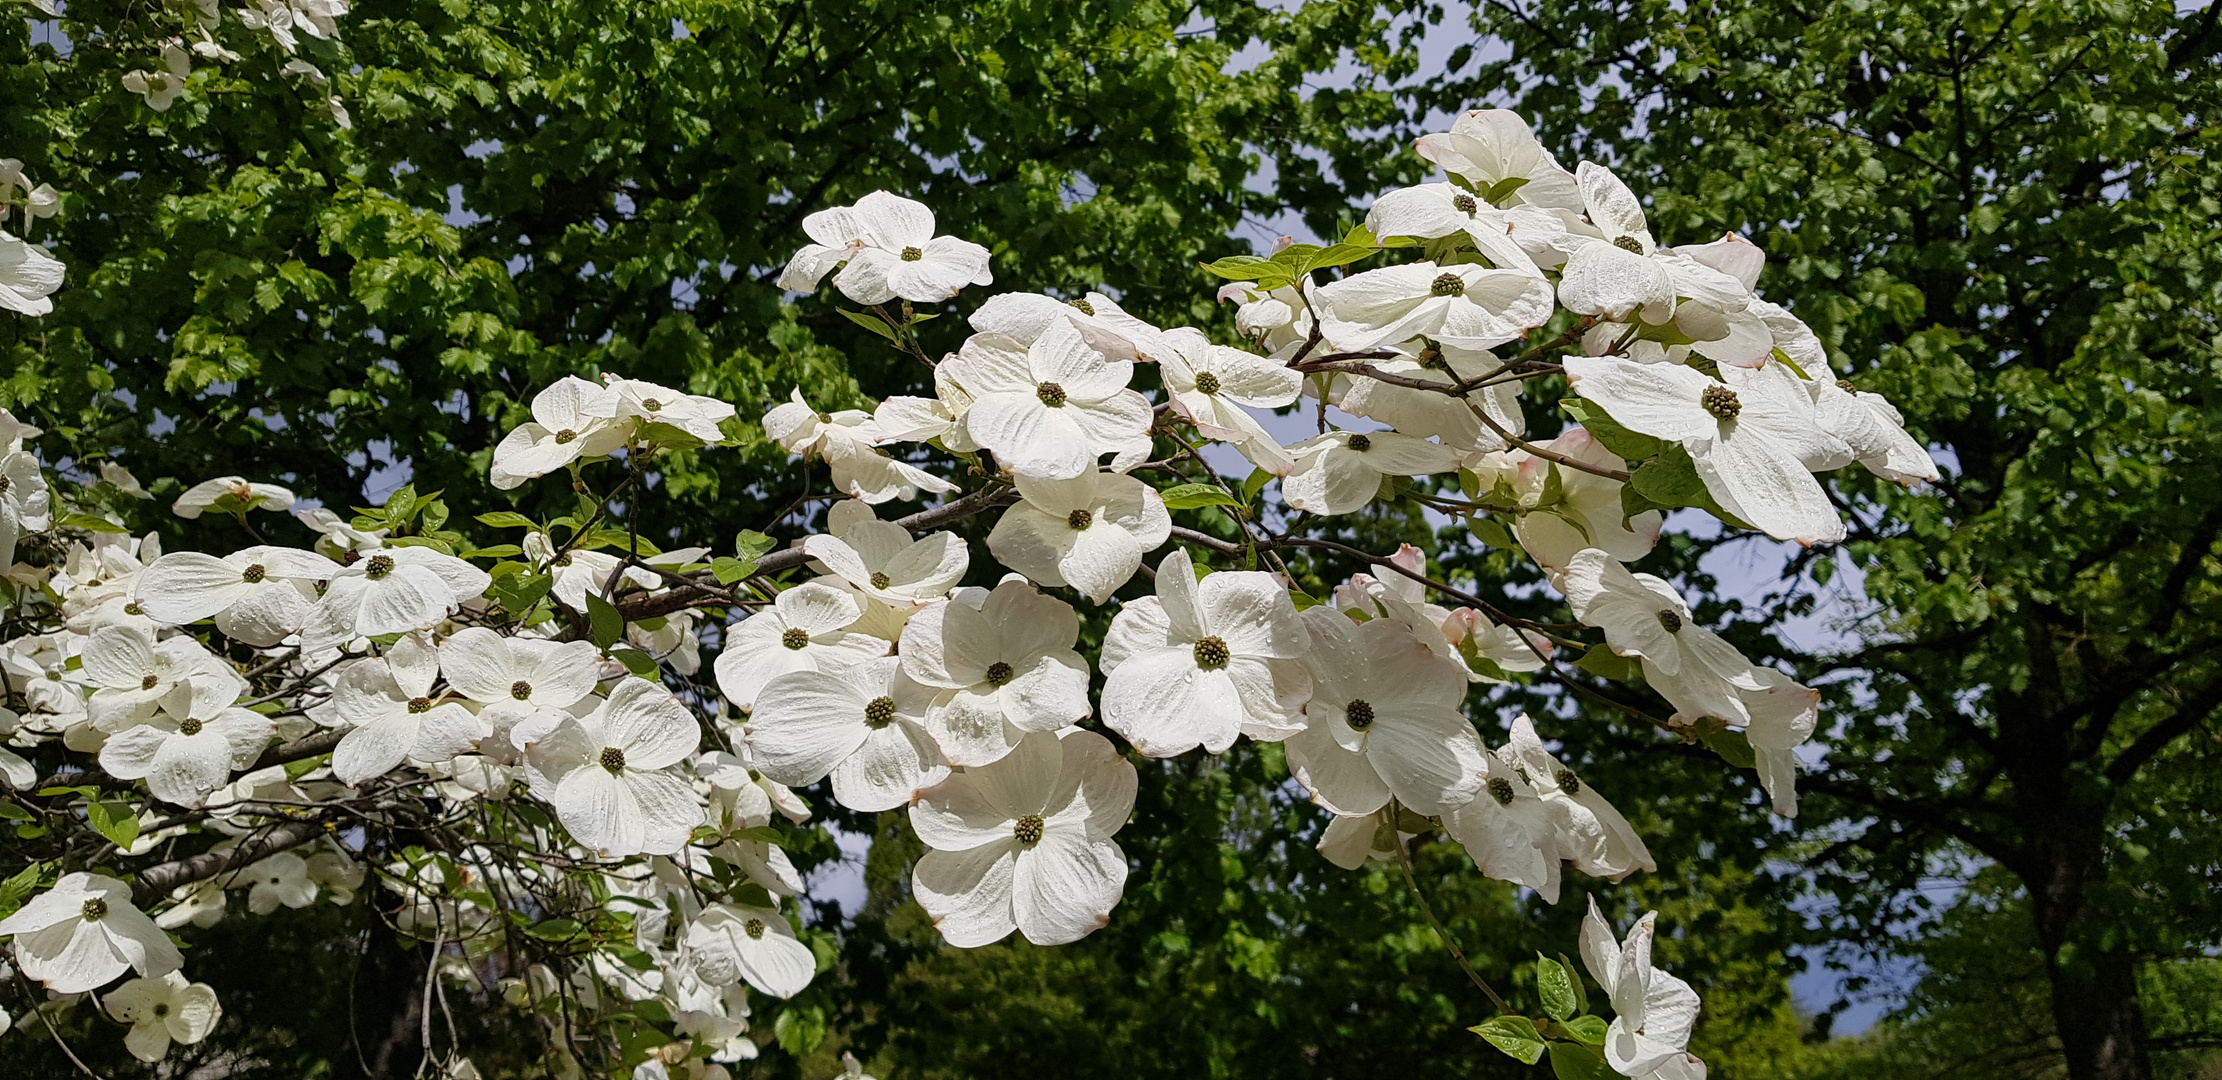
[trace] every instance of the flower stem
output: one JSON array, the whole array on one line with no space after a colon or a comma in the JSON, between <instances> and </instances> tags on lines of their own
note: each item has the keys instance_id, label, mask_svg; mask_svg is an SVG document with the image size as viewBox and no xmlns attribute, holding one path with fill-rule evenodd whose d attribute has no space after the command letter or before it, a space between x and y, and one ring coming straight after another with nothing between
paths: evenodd
<instances>
[{"instance_id":1,"label":"flower stem","mask_svg":"<svg viewBox=\"0 0 2222 1080\"><path fill-rule=\"evenodd\" d=\"M1438 919L1417 883L1404 842L1400 835L1395 846L1396 859L1405 881L1426 921L1468 978L1504 1015L1521 1015L1484 981L1471 965L1460 947L1444 925Z\"/></svg>"}]
</instances>

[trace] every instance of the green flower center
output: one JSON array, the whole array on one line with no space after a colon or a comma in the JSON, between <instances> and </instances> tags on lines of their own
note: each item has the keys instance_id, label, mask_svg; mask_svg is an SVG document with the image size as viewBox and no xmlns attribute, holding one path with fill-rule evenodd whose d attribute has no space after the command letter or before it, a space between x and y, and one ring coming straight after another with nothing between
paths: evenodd
<instances>
[{"instance_id":1,"label":"green flower center","mask_svg":"<svg viewBox=\"0 0 2222 1080\"><path fill-rule=\"evenodd\" d=\"M554 433L554 441L559 445L564 445L576 440L579 436L575 430L567 428Z\"/></svg>"},{"instance_id":2,"label":"green flower center","mask_svg":"<svg viewBox=\"0 0 2222 1080\"><path fill-rule=\"evenodd\" d=\"M891 579L889 575L883 572L873 572L868 579L871 586L876 589L887 589L891 583Z\"/></svg>"},{"instance_id":3,"label":"green flower center","mask_svg":"<svg viewBox=\"0 0 2222 1080\"><path fill-rule=\"evenodd\" d=\"M1495 777L1488 780L1487 789L1494 800L1502 806L1510 806L1515 799L1515 791L1510 781L1501 777Z\"/></svg>"},{"instance_id":4,"label":"green flower center","mask_svg":"<svg viewBox=\"0 0 2222 1080\"><path fill-rule=\"evenodd\" d=\"M626 756L622 748L612 747L605 747L599 755L599 764L606 770L613 774L621 773L626 767Z\"/></svg>"},{"instance_id":5,"label":"green flower center","mask_svg":"<svg viewBox=\"0 0 2222 1080\"><path fill-rule=\"evenodd\" d=\"M752 939L762 939L766 932L766 926L763 921L756 919L750 919L744 925L744 931Z\"/></svg>"},{"instance_id":6,"label":"green flower center","mask_svg":"<svg viewBox=\"0 0 2222 1080\"><path fill-rule=\"evenodd\" d=\"M1372 441L1369 436L1362 434L1353 434L1349 437L1348 444L1349 448L1355 451L1363 452L1370 449Z\"/></svg>"},{"instance_id":7,"label":"green flower center","mask_svg":"<svg viewBox=\"0 0 2222 1080\"><path fill-rule=\"evenodd\" d=\"M653 413L661 410L663 406L659 399L651 398L647 398L642 400L642 405L645 411Z\"/></svg>"},{"instance_id":8,"label":"green flower center","mask_svg":"<svg viewBox=\"0 0 2222 1080\"><path fill-rule=\"evenodd\" d=\"M179 724L179 733L186 736L193 736L199 734L203 729L203 721L195 718L187 718Z\"/></svg>"},{"instance_id":9,"label":"green flower center","mask_svg":"<svg viewBox=\"0 0 2222 1080\"><path fill-rule=\"evenodd\" d=\"M923 252L920 248L913 246L903 248L900 256L903 261L910 262L915 262L923 260Z\"/></svg>"},{"instance_id":10,"label":"green flower center","mask_svg":"<svg viewBox=\"0 0 2222 1080\"><path fill-rule=\"evenodd\" d=\"M1577 777L1569 770L1561 768L1554 773L1554 780L1564 793L1568 795L1574 795L1579 793L1581 789L1581 784Z\"/></svg>"},{"instance_id":11,"label":"green flower center","mask_svg":"<svg viewBox=\"0 0 2222 1080\"><path fill-rule=\"evenodd\" d=\"M799 650L809 646L811 639L808 632L800 628L789 628L782 633L781 642L786 648L793 650Z\"/></svg>"},{"instance_id":12,"label":"green flower center","mask_svg":"<svg viewBox=\"0 0 2222 1080\"><path fill-rule=\"evenodd\" d=\"M1094 519L1092 511L1088 509L1083 508L1073 510L1068 516L1067 521L1069 528L1076 530L1085 530L1092 526Z\"/></svg>"},{"instance_id":13,"label":"green flower center","mask_svg":"<svg viewBox=\"0 0 2222 1080\"><path fill-rule=\"evenodd\" d=\"M1200 669L1218 669L1227 666L1231 656L1230 650L1222 638L1217 636L1208 636L1198 640L1193 647L1194 660Z\"/></svg>"},{"instance_id":14,"label":"green flower center","mask_svg":"<svg viewBox=\"0 0 2222 1080\"><path fill-rule=\"evenodd\" d=\"M1067 301L1068 305L1091 317L1097 313L1090 302L1084 298L1076 298Z\"/></svg>"},{"instance_id":15,"label":"green flower center","mask_svg":"<svg viewBox=\"0 0 2222 1080\"><path fill-rule=\"evenodd\" d=\"M1046 406L1054 408L1064 407L1067 400L1067 394L1059 384L1052 382L1043 382L1037 386L1037 397Z\"/></svg>"},{"instance_id":16,"label":"green flower center","mask_svg":"<svg viewBox=\"0 0 2222 1080\"><path fill-rule=\"evenodd\" d=\"M533 688L529 682L524 680L517 680L511 685L510 692L513 698L520 701L528 700L532 696Z\"/></svg>"},{"instance_id":17,"label":"green flower center","mask_svg":"<svg viewBox=\"0 0 2222 1080\"><path fill-rule=\"evenodd\" d=\"M246 583L259 583L263 581L267 574L266 568L260 564L251 564L242 571L242 580Z\"/></svg>"},{"instance_id":18,"label":"green flower center","mask_svg":"<svg viewBox=\"0 0 2222 1080\"><path fill-rule=\"evenodd\" d=\"M102 897L93 897L84 901L81 907L81 917L87 921L98 921L106 917L109 911L108 902Z\"/></svg>"},{"instance_id":19,"label":"green flower center","mask_svg":"<svg viewBox=\"0 0 2222 1080\"><path fill-rule=\"evenodd\" d=\"M1015 672L1011 665L1005 662L999 661L991 665L985 673L986 681L992 686L999 688L1009 683L1015 676Z\"/></svg>"},{"instance_id":20,"label":"green flower center","mask_svg":"<svg viewBox=\"0 0 2222 1080\"><path fill-rule=\"evenodd\" d=\"M1463 279L1456 274L1447 272L1440 275L1432 282L1430 290L1433 296L1458 296L1463 294L1465 287Z\"/></svg>"},{"instance_id":21,"label":"green flower center","mask_svg":"<svg viewBox=\"0 0 2222 1080\"><path fill-rule=\"evenodd\" d=\"M428 712L433 707L433 700L429 697L421 696L410 699L406 706L408 713L417 714Z\"/></svg>"},{"instance_id":22,"label":"green flower center","mask_svg":"<svg viewBox=\"0 0 2222 1080\"><path fill-rule=\"evenodd\" d=\"M1612 243L1616 247L1629 252L1640 255L1645 254L1641 242L1629 235L1622 235L1613 239Z\"/></svg>"},{"instance_id":23,"label":"green flower center","mask_svg":"<svg viewBox=\"0 0 2222 1080\"><path fill-rule=\"evenodd\" d=\"M896 713L896 705L892 698L887 696L880 696L867 703L864 712L866 723L873 729L883 728L892 721Z\"/></svg>"},{"instance_id":24,"label":"green flower center","mask_svg":"<svg viewBox=\"0 0 2222 1080\"><path fill-rule=\"evenodd\" d=\"M1662 609L1656 614L1660 625L1670 633L1678 633L1684 624L1682 617L1676 612L1670 609Z\"/></svg>"},{"instance_id":25,"label":"green flower center","mask_svg":"<svg viewBox=\"0 0 2222 1080\"><path fill-rule=\"evenodd\" d=\"M131 602L126 604L123 610L125 614L132 616L141 616L144 614L142 608L134 602Z\"/></svg>"},{"instance_id":26,"label":"green flower center","mask_svg":"<svg viewBox=\"0 0 2222 1080\"><path fill-rule=\"evenodd\" d=\"M163 1018L167 1016L169 1012L169 1007L168 1003L157 1003L152 1010L152 1014L157 1018Z\"/></svg>"},{"instance_id":27,"label":"green flower center","mask_svg":"<svg viewBox=\"0 0 2222 1080\"><path fill-rule=\"evenodd\" d=\"M1346 721L1353 730L1363 731L1369 729L1374 723L1376 718L1373 707L1363 699L1350 701L1346 707Z\"/></svg>"},{"instance_id":28,"label":"green flower center","mask_svg":"<svg viewBox=\"0 0 2222 1080\"><path fill-rule=\"evenodd\" d=\"M1205 371L1197 374L1195 381L1198 391L1207 395L1216 395L1221 391L1222 387L1219 379L1213 372Z\"/></svg>"},{"instance_id":29,"label":"green flower center","mask_svg":"<svg viewBox=\"0 0 2222 1080\"><path fill-rule=\"evenodd\" d=\"M1857 393L1857 387L1848 379L1840 379L1835 382L1838 388L1848 393Z\"/></svg>"},{"instance_id":30,"label":"green flower center","mask_svg":"<svg viewBox=\"0 0 2222 1080\"><path fill-rule=\"evenodd\" d=\"M394 559L390 556L381 554L374 556L367 560L364 573L366 577L372 580L380 580L390 575L395 567Z\"/></svg>"},{"instance_id":31,"label":"green flower center","mask_svg":"<svg viewBox=\"0 0 2222 1080\"><path fill-rule=\"evenodd\" d=\"M1706 411L1717 418L1723 420L1734 419L1740 412L1740 401L1735 391L1721 384L1706 387L1701 396L1701 404Z\"/></svg>"},{"instance_id":32,"label":"green flower center","mask_svg":"<svg viewBox=\"0 0 2222 1080\"><path fill-rule=\"evenodd\" d=\"M1044 821L1039 814L1028 814L1017 820L1013 828L1014 837L1021 842L1029 845L1038 843L1044 835Z\"/></svg>"},{"instance_id":33,"label":"green flower center","mask_svg":"<svg viewBox=\"0 0 2222 1080\"><path fill-rule=\"evenodd\" d=\"M140 685L142 690L152 690L159 684L160 680L158 676L153 674L144 675Z\"/></svg>"}]
</instances>

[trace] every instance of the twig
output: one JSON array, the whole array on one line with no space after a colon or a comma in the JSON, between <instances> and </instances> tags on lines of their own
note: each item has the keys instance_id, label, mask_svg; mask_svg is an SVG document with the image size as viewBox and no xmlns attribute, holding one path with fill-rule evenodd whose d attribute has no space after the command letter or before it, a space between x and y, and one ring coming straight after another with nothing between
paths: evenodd
<instances>
[{"instance_id":1,"label":"twig","mask_svg":"<svg viewBox=\"0 0 2222 1080\"><path fill-rule=\"evenodd\" d=\"M1401 833L1395 843L1396 858L1405 881L1426 921L1473 984L1505 1015L1521 1015L1518 1011L1511 1008L1504 999L1485 982L1470 964L1459 945L1436 916L1417 883ZM1398 805L1392 802L1391 813Z\"/></svg>"}]
</instances>

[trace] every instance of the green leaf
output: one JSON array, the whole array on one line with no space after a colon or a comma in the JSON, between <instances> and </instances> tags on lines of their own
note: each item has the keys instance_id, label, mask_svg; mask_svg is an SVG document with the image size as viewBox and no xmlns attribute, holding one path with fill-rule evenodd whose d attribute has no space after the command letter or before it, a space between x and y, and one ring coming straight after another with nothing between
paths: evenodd
<instances>
[{"instance_id":1,"label":"green leaf","mask_svg":"<svg viewBox=\"0 0 2222 1080\"><path fill-rule=\"evenodd\" d=\"M1558 959L1569 975L1577 1012L1587 1013L1589 1009L1589 1002L1585 985L1580 971L1566 955L1561 953ZM1600 1022L1600 1032L1603 1027Z\"/></svg>"},{"instance_id":2,"label":"green leaf","mask_svg":"<svg viewBox=\"0 0 2222 1080\"><path fill-rule=\"evenodd\" d=\"M520 528L533 529L538 527L533 520L520 513L509 511L499 511L477 515L476 520L482 524L495 528Z\"/></svg>"},{"instance_id":3,"label":"green leaf","mask_svg":"<svg viewBox=\"0 0 2222 1080\"><path fill-rule=\"evenodd\" d=\"M1772 351L1772 357L1786 366L1803 380L1811 381L1811 377L1782 349L1778 347Z\"/></svg>"},{"instance_id":4,"label":"green leaf","mask_svg":"<svg viewBox=\"0 0 2222 1080\"><path fill-rule=\"evenodd\" d=\"M631 675L646 678L655 678L659 670L658 662L647 653L638 649L616 647L609 650L610 657L622 664Z\"/></svg>"},{"instance_id":5,"label":"green leaf","mask_svg":"<svg viewBox=\"0 0 2222 1080\"><path fill-rule=\"evenodd\" d=\"M1527 175L1507 178L1480 191L1482 198L1489 203L1500 205L1508 198L1531 181Z\"/></svg>"},{"instance_id":6,"label":"green leaf","mask_svg":"<svg viewBox=\"0 0 2222 1080\"><path fill-rule=\"evenodd\" d=\"M757 563L752 559L746 561L725 556L719 556L712 559L710 566L713 574L721 585L729 586L745 579L755 572Z\"/></svg>"},{"instance_id":7,"label":"green leaf","mask_svg":"<svg viewBox=\"0 0 2222 1080\"><path fill-rule=\"evenodd\" d=\"M1600 1052L1577 1043L1553 1042L1548 1045L1554 1075L1560 1080L1610 1080L1614 1075Z\"/></svg>"},{"instance_id":8,"label":"green leaf","mask_svg":"<svg viewBox=\"0 0 2222 1080\"><path fill-rule=\"evenodd\" d=\"M64 517L57 523L57 527L73 527L95 532L111 534L120 534L130 532L127 527L98 516L86 513L73 513Z\"/></svg>"},{"instance_id":9,"label":"green leaf","mask_svg":"<svg viewBox=\"0 0 2222 1080\"><path fill-rule=\"evenodd\" d=\"M1251 255L1235 255L1222 258L1214 262L1199 264L1206 272L1231 280L1256 281L1268 275L1288 276L1284 267L1276 263L1273 259Z\"/></svg>"},{"instance_id":10,"label":"green leaf","mask_svg":"<svg viewBox=\"0 0 2222 1080\"><path fill-rule=\"evenodd\" d=\"M523 554L520 546L513 544L500 544L489 547L468 549L459 553L461 558L506 558Z\"/></svg>"},{"instance_id":11,"label":"green leaf","mask_svg":"<svg viewBox=\"0 0 2222 1080\"><path fill-rule=\"evenodd\" d=\"M514 573L496 579L488 591L505 611L513 615L523 615L547 595L552 587L552 575L545 573Z\"/></svg>"},{"instance_id":12,"label":"green leaf","mask_svg":"<svg viewBox=\"0 0 2222 1080\"><path fill-rule=\"evenodd\" d=\"M826 1024L823 1012L816 1006L789 1006L781 1012L774 1024L774 1036L780 1047L796 1057L802 1057L814 1052L823 1041L826 1033Z\"/></svg>"},{"instance_id":13,"label":"green leaf","mask_svg":"<svg viewBox=\"0 0 2222 1080\"><path fill-rule=\"evenodd\" d=\"M31 821L37 820L37 816L28 810L11 802L0 802L0 819Z\"/></svg>"},{"instance_id":14,"label":"green leaf","mask_svg":"<svg viewBox=\"0 0 2222 1080\"><path fill-rule=\"evenodd\" d=\"M1602 446L1631 463L1653 457L1663 452L1672 444L1665 440L1635 432L1623 426L1594 403L1580 398L1561 399L1561 410L1584 427Z\"/></svg>"},{"instance_id":15,"label":"green leaf","mask_svg":"<svg viewBox=\"0 0 2222 1080\"><path fill-rule=\"evenodd\" d=\"M388 536L385 542L390 546L430 548L446 555L456 555L455 547L437 538L426 536Z\"/></svg>"},{"instance_id":16,"label":"green leaf","mask_svg":"<svg viewBox=\"0 0 2222 1080\"><path fill-rule=\"evenodd\" d=\"M767 825L734 830L728 834L732 839L768 843L778 845L786 839L777 829Z\"/></svg>"},{"instance_id":17,"label":"green leaf","mask_svg":"<svg viewBox=\"0 0 2222 1080\"><path fill-rule=\"evenodd\" d=\"M545 940L556 941L565 940L578 936L583 928L579 922L564 918L557 918L543 921L530 927L526 932L531 936Z\"/></svg>"},{"instance_id":18,"label":"green leaf","mask_svg":"<svg viewBox=\"0 0 2222 1080\"><path fill-rule=\"evenodd\" d=\"M1727 729L1723 724L1705 724L1699 728L1697 734L1700 741L1730 764L1740 769L1756 769L1756 753L1745 734Z\"/></svg>"},{"instance_id":19,"label":"green leaf","mask_svg":"<svg viewBox=\"0 0 2222 1080\"><path fill-rule=\"evenodd\" d=\"M287 763L284 767L289 781L296 780L319 767L328 764L331 758L331 754L324 754Z\"/></svg>"},{"instance_id":20,"label":"green leaf","mask_svg":"<svg viewBox=\"0 0 2222 1080\"><path fill-rule=\"evenodd\" d=\"M1378 249L1370 245L1362 246L1339 243L1326 247L1315 253L1305 262L1303 269L1306 274L1314 270L1343 266L1366 258L1378 253Z\"/></svg>"},{"instance_id":21,"label":"green leaf","mask_svg":"<svg viewBox=\"0 0 2222 1080\"><path fill-rule=\"evenodd\" d=\"M1632 473L1629 483L1646 499L1661 505L1678 507L1702 505L1711 500L1702 478L1695 470L1694 462L1685 451L1647 462Z\"/></svg>"},{"instance_id":22,"label":"green leaf","mask_svg":"<svg viewBox=\"0 0 2222 1080\"><path fill-rule=\"evenodd\" d=\"M1492 547L1510 550L1520 550L1520 546L1510 532L1500 523L1493 518L1485 515L1476 515L1468 519L1469 529L1478 540Z\"/></svg>"},{"instance_id":23,"label":"green leaf","mask_svg":"<svg viewBox=\"0 0 2222 1080\"><path fill-rule=\"evenodd\" d=\"M1241 487L1241 495L1245 501L1254 500L1265 485L1274 478L1272 474L1261 468L1254 469Z\"/></svg>"},{"instance_id":24,"label":"green leaf","mask_svg":"<svg viewBox=\"0 0 2222 1080\"><path fill-rule=\"evenodd\" d=\"M778 544L775 539L765 534L752 530L742 530L735 535L735 552L738 559L753 563L772 550Z\"/></svg>"},{"instance_id":25,"label":"green leaf","mask_svg":"<svg viewBox=\"0 0 2222 1080\"><path fill-rule=\"evenodd\" d=\"M1238 505L1237 501L1214 485L1191 483L1164 489L1160 494L1169 510L1192 509L1211 506Z\"/></svg>"},{"instance_id":26,"label":"green leaf","mask_svg":"<svg viewBox=\"0 0 2222 1080\"><path fill-rule=\"evenodd\" d=\"M666 450L683 450L700 448L707 445L705 441L684 429L669 423L656 422L641 424L635 437L641 442L652 443Z\"/></svg>"},{"instance_id":27,"label":"green leaf","mask_svg":"<svg viewBox=\"0 0 2222 1080\"><path fill-rule=\"evenodd\" d=\"M1501 1051L1525 1064L1535 1064L1545 1054L1546 1044L1540 1036L1533 1022L1523 1016L1499 1016L1484 1023L1468 1028Z\"/></svg>"},{"instance_id":28,"label":"green leaf","mask_svg":"<svg viewBox=\"0 0 2222 1080\"><path fill-rule=\"evenodd\" d=\"M898 340L897 332L878 316L843 308L837 309L841 315L853 323L863 327L892 343Z\"/></svg>"},{"instance_id":29,"label":"green leaf","mask_svg":"<svg viewBox=\"0 0 2222 1080\"><path fill-rule=\"evenodd\" d=\"M1570 1034L1582 1042L1594 1046L1601 1046L1605 1040L1609 1026L1608 1022L1600 1017L1592 1015L1583 1015L1564 1022L1564 1026ZM1575 985L1579 990L1580 982L1576 979Z\"/></svg>"},{"instance_id":30,"label":"green leaf","mask_svg":"<svg viewBox=\"0 0 2222 1080\"><path fill-rule=\"evenodd\" d=\"M1634 658L1624 657L1614 653L1609 646L1600 644L1591 647L1573 664L1576 668L1609 680L1626 682L1633 680L1641 674L1640 661Z\"/></svg>"},{"instance_id":31,"label":"green leaf","mask_svg":"<svg viewBox=\"0 0 2222 1080\"><path fill-rule=\"evenodd\" d=\"M121 802L98 802L87 805L87 821L94 829L121 849L130 847L138 838L140 830L137 815L129 804Z\"/></svg>"},{"instance_id":32,"label":"green leaf","mask_svg":"<svg viewBox=\"0 0 2222 1080\"><path fill-rule=\"evenodd\" d=\"M1577 978L1558 962L1538 953L1537 960L1537 985L1544 1009L1553 1018L1563 1021L1574 1015L1577 1010L1577 1002L1571 983Z\"/></svg>"},{"instance_id":33,"label":"green leaf","mask_svg":"<svg viewBox=\"0 0 2222 1080\"><path fill-rule=\"evenodd\" d=\"M614 606L597 594L589 593L586 597L591 637L596 647L607 650L623 637L624 619Z\"/></svg>"},{"instance_id":34,"label":"green leaf","mask_svg":"<svg viewBox=\"0 0 2222 1080\"><path fill-rule=\"evenodd\" d=\"M10 877L0 882L0 919L13 914L30 894L37 889L48 867L46 863L32 862Z\"/></svg>"}]
</instances>

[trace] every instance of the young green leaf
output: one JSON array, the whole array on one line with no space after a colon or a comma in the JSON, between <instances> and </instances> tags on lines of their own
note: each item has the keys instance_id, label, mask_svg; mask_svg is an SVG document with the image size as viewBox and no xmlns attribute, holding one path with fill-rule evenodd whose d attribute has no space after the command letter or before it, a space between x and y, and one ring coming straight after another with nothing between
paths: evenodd
<instances>
[{"instance_id":1,"label":"young green leaf","mask_svg":"<svg viewBox=\"0 0 2222 1080\"><path fill-rule=\"evenodd\" d=\"M1574 1015L1577 1009L1577 1003L1571 984L1575 976L1556 961L1537 953L1537 979L1538 991L1545 1011L1554 1018L1563 1021Z\"/></svg>"},{"instance_id":2,"label":"young green leaf","mask_svg":"<svg viewBox=\"0 0 2222 1080\"><path fill-rule=\"evenodd\" d=\"M1545 1053L1546 1044L1539 1034L1533 1021L1521 1016L1500 1016L1469 1028L1501 1051L1525 1064L1535 1064Z\"/></svg>"},{"instance_id":3,"label":"young green leaf","mask_svg":"<svg viewBox=\"0 0 2222 1080\"><path fill-rule=\"evenodd\" d=\"M598 595L590 593L586 596L591 637L596 647L607 650L623 636L623 618L613 605Z\"/></svg>"},{"instance_id":4,"label":"young green leaf","mask_svg":"<svg viewBox=\"0 0 2222 1080\"><path fill-rule=\"evenodd\" d=\"M1175 510L1225 505L1239 505L1236 501L1213 484L1190 483L1165 489L1159 493L1168 509Z\"/></svg>"}]
</instances>

